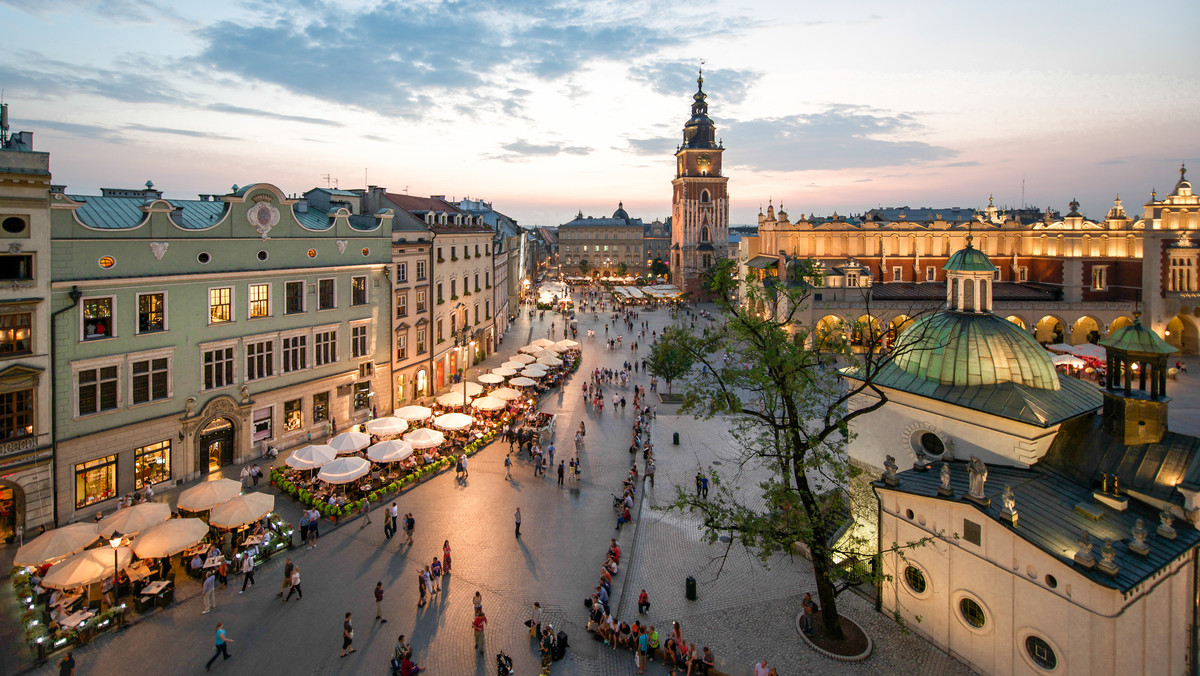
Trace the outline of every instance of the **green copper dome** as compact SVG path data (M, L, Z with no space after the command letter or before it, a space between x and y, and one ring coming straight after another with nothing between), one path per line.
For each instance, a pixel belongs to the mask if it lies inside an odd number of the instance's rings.
M943 268L944 271L983 272L993 272L997 269L985 253L973 248L969 240L967 246L953 254Z
M990 313L965 313L942 311L918 319L897 338L893 363L908 373L932 382L955 386L979 386L1008 382L1046 390L1059 390L1060 384L1050 356L1031 335L1013 323ZM955 259L961 254L972 249L966 249L955 254Z
M1141 324L1140 317L1135 317L1134 323L1118 330L1109 337L1098 344L1105 347L1129 353L1152 354L1170 354L1179 350L1167 343L1154 332Z

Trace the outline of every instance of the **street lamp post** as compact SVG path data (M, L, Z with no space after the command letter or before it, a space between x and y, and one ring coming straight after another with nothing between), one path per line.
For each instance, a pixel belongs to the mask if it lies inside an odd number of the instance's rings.
M119 564L118 551L122 541L123 535L118 531L114 531L109 541L114 554L113 604L113 608L116 606L116 602L119 597Z

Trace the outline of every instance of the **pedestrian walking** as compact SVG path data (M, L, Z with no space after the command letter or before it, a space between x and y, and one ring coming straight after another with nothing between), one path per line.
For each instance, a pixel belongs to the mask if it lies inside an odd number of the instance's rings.
M360 529L365 528L366 525L371 523L370 513L371 511L371 503L370 503L369 495L363 498L361 510L365 517L365 518L360 524Z
M468 457L464 452L461 456L462 469L463 477L465 478L469 476L468 467Z
M344 657L357 651L352 646L354 635L352 623L352 613L346 612L343 627L343 643L340 657Z
M487 621L486 617L481 611L477 613L472 621L472 627L474 632L475 642L475 647L479 655L484 654L485 650L484 631Z
M60 660L58 664L60 672L60 676L74 676L74 672L76 663L72 652L68 651Z
M227 644L231 642L223 628L223 623L219 622L216 626L214 638L214 646L215 650L213 655L206 664L206 671L210 670L213 663L218 656L222 656L223 660L227 660L231 657L228 651Z
M382 617L382 602L384 595L384 589L381 581L378 581L374 591L374 595L377 613L375 617L376 620L380 620L381 624L387 623L387 619Z
M280 592L275 595L278 597L282 597L284 592L288 590L291 584L291 576L294 568L294 564L290 558L286 558L283 573L283 580Z
M293 592L297 592L298 600L302 600L301 578L298 566L293 566L292 569L290 579L290 584L287 595L282 599L285 603L289 600Z
M565 462L561 460L557 470L558 478L558 484L560 487L564 485L565 469Z
M451 570L451 549L447 539L446 541L445 539L443 549L443 567L444 575L449 575Z
M709 478L705 475L700 477L701 485L701 495L702 499L707 499L709 486Z
M419 597L418 608L424 607L426 603L426 587L424 575L424 571L420 569L417 572L419 591Z
M483 611L482 606L482 597L480 591L477 590L474 595L473 600L473 605L474 611L476 615L482 614Z
M243 585L238 594L243 594L246 589L247 583L253 588L255 581L253 576L254 568L254 556L247 552L243 558L241 570L243 574Z
M702 476L700 472L698 472L695 478L695 482L696 494L697 498L699 498L701 493L701 478Z
M385 525L385 535L387 539L391 539L395 534L397 530L398 514L398 506L396 502L393 502L388 515L387 523Z
M511 469L512 463L511 456L511 452L505 456L504 464L506 472L505 477L506 480L512 480Z
M406 544L411 545L413 544L413 533L415 529L415 519L411 513L406 514L406 523L405 527L406 535Z
M518 539L521 535L520 531L521 521L521 514L519 506L515 512L515 534Z
M210 569L207 573L202 588L202 595L204 608L201 614L205 614L215 608L215 594L216 580L214 571Z

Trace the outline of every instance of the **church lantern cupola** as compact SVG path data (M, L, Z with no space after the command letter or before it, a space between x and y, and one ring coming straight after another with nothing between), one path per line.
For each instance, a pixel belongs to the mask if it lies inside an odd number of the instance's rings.
M1141 324L1140 313L1135 313L1134 323L1120 329L1099 344L1107 350L1107 381L1104 390L1103 424L1105 431L1128 445L1135 445L1160 442L1167 430L1167 404L1169 400L1165 392L1167 369L1167 356L1178 351L1152 331Z
M954 312L975 313L991 313L993 305L992 285L997 268L984 253L973 247L972 236L968 235L966 247L954 253L943 268L947 278L947 309Z

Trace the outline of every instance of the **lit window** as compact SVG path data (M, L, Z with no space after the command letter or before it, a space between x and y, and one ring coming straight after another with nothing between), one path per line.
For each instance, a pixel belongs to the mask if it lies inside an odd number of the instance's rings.
M165 293L146 293L137 295L138 309L138 333L145 333L156 332L165 330Z
M303 426L302 399L294 399L296 400L285 401L283 411L284 411L283 426L285 432L300 430Z
M356 382L353 386L353 404L355 412L365 410L370 407L370 382Z
M270 284L251 284L248 289L249 299L249 318L255 318L267 317L270 313L269 300L269 294Z
M222 323L232 321L232 289L228 287L209 289L210 324Z
M112 323L113 315L113 300L110 296L101 298L90 298L82 301L83 335L85 340L111 337L115 335Z
M117 455L111 455L75 465L76 489L76 509L81 508L116 497L117 486L116 481Z
M329 419L329 392L321 392L313 395L312 414L312 419L314 423L323 422Z
M139 488L169 480L171 476L170 459L171 444L169 439L135 449L134 457L135 461L135 488Z
M15 439L29 436L33 434L33 411L34 393L32 389L0 393L0 439L5 440Z
M363 276L356 276L351 278L351 305L356 306L367 304L367 277Z
M0 314L0 355L17 355L31 353L31 327L32 315L28 313L17 313L13 314Z

